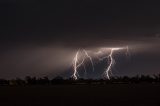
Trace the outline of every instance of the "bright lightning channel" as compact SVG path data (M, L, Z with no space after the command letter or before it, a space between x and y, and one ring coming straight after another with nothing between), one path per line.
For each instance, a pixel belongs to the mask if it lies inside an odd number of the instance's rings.
M72 77L75 81L76 80L78 79L77 75L78 77L78 71L77 71L80 66L83 65L84 67L85 72L86 74L86 70L84 62L86 58L90 58L89 59L92 65L93 70L94 72L94 66L92 58L84 48L83 51L80 53L84 56L83 57L78 55L80 54L78 49L78 51L77 51L75 56L73 60L73 65L74 71ZM110 52L108 56L104 56L104 57L98 59L101 60L108 59L109 61L109 65L105 70L103 74L105 78L109 79L110 81L110 77L109 73L111 72L111 68L113 67L114 63L113 54L114 52L119 50L126 49L128 54L128 46L124 47L118 48L105 48L101 49L96 53L95 53L96 55L100 54L104 54L106 51L110 50ZM82 61L80 62L79 63L79 58L82 58Z
M78 66L79 68L82 64L84 67L85 73L86 75L86 69L84 63L85 59L88 58L89 58L90 62L91 62L93 71L94 71L94 67L93 63L92 58L84 48L83 51L84 55L83 53L83 58L80 64L78 60L80 58L79 53L79 49L77 52L73 60L74 73L73 73L72 77L75 81L76 80L78 79L77 74L78 76L78 70L77 72Z
M73 79L77 80L77 64L79 51L78 51L75 56L74 59L73 68L74 66L74 71L73 76L72 74Z
M109 53L108 59L110 60L109 65L105 71L104 74L106 78L110 80L109 72L110 72L113 65L114 65L113 52L117 50L124 49L122 48L111 48L110 51L110 55Z
M92 69L94 72L94 66L93 61L91 57L90 55L89 57L89 55L85 49L84 50L85 55L89 58L89 59L92 65Z

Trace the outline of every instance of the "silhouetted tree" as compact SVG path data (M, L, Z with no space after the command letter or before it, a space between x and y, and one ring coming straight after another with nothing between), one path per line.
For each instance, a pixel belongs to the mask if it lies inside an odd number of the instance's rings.
M25 81L19 78L16 78L15 83L16 81L16 85L25 85L27 83Z
M160 74L155 75L154 73L153 77L154 75L154 81L156 82L160 82Z
M25 81L26 79L27 84L32 85L33 85L37 84L37 80L36 77L34 77L26 76Z
M9 81L4 79L0 79L0 85L9 85Z
M59 76L56 77L51 80L52 85L53 84L64 84L64 80L63 77Z
M139 75L137 75L135 76L130 78L131 82L134 83L139 83L140 82L140 78Z
M48 77L45 77L37 79L37 84L40 84L45 85L50 83L50 79L49 81Z
M122 77L123 76L117 77L118 76L112 77L111 76L110 80L106 79L86 79L80 78L77 80L72 79L74 78L65 79L64 81L63 77L59 76L56 77L51 80L47 77L39 78L27 76L26 75L25 80L18 78L11 80L0 79L0 85L27 85L25 84L30 85L40 85L57 84L105 84L122 83L144 83L142 82L149 83L160 83L160 74L156 75L152 75L154 76L152 77L148 75L137 75L133 77L124 76Z
M153 80L153 78L148 75L144 76L146 75L141 75L140 80L142 82L152 82Z

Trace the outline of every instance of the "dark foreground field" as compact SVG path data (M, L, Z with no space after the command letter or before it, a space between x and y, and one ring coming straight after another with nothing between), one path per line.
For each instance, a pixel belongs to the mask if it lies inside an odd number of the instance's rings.
M0 106L30 106L103 106L101 105L108 106L156 106L160 106L160 85L156 84L110 84L106 85L62 85L42 86L1 86L0 89Z

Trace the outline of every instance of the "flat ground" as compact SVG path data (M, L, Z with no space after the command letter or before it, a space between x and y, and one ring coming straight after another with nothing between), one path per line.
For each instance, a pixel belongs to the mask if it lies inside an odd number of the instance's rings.
M119 106L123 105L128 106L160 106L160 84L113 84L109 84L107 85L62 85L42 86L1 86L0 89L0 106L30 106Z

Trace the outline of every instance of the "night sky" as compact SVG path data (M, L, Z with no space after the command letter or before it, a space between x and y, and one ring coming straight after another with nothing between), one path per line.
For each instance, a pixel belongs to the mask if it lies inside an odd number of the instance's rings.
M37 77L48 76L53 77L59 75L64 75L71 70L72 61L78 49L94 50L103 47L120 47L129 46L129 56L125 56L124 51L115 53L114 56L116 63L113 69L113 74L118 75L125 75L132 76L138 74L148 74L150 75L160 73L160 7L160 3L146 0L141 1L137 0L132 1L128 0L113 0L111 1L103 0L46 0L1 0L0 3L0 51L0 78L12 78L29 76L39 76ZM93 78L99 76L97 72L101 72L105 68L103 63L96 65L96 72L92 74L88 67L89 73Z

